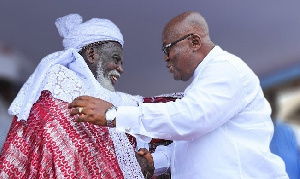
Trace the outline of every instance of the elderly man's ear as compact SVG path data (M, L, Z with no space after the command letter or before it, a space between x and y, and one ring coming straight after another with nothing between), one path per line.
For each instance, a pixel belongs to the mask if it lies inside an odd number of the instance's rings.
M92 64L94 63L96 58L95 57L95 51L93 47L89 47L86 52L87 54L87 61Z

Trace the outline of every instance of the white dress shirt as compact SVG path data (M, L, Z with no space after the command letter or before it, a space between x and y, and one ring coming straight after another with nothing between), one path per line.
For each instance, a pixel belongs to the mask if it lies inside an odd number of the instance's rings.
M172 178L198 178L213 179L220 178L224 179L247 178L259 178L263 179L288 178L285 170L285 166L281 158L275 155L270 152L269 146L273 133L273 124L270 117L271 109L269 104L264 97L258 77L253 72L241 59L227 52L216 45L198 66L194 73L192 82L187 88L184 93L184 97L173 102L163 103L144 103L137 107L132 107L122 106L118 108L116 123L118 130L129 133L147 142L152 138L159 138L173 140L171 156L167 156L170 160L171 174Z

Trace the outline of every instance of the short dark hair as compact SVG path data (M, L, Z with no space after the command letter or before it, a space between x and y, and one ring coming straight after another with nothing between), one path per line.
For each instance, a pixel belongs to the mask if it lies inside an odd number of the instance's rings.
M121 45L118 41L108 40L106 41L100 41L89 44L83 47L82 48L78 53L82 56L83 56L83 55L88 48L91 47L96 48L99 53L102 49L101 50L102 45L110 42L118 43L121 47Z

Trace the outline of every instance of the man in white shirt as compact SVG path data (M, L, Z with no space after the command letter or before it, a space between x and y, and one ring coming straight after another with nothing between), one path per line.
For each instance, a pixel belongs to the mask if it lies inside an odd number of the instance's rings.
M143 103L139 107L123 106L113 109L111 104L99 99L85 96L76 98L69 106L72 110L71 115L78 114L81 108L81 115L77 117L76 121L85 121L106 127L108 123L113 123L117 130L126 132L147 142L152 138L160 138L174 141L166 150L159 146L157 150L164 158L153 155L156 171L171 167L171 178L264 178L288 178L283 161L277 156L270 152L269 146L273 133L273 125L270 117L271 109L261 89L259 79L247 65L239 58L221 49L210 40L208 27L204 18L198 12L186 12L174 18L166 25L162 34L164 57L168 67L175 80L181 80L186 81L193 77L192 83L184 90L184 97L173 102L165 103ZM158 162L159 159L164 159L165 166Z

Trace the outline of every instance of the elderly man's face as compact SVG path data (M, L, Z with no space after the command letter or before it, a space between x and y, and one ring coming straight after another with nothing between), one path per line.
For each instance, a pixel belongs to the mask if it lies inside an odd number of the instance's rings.
M97 80L103 87L111 91L115 91L114 86L115 83L123 72L122 64L123 62L123 55L122 48L119 43L113 42L108 42L110 43L103 44L102 50L99 54L99 59L97 63L96 76L95 76Z

